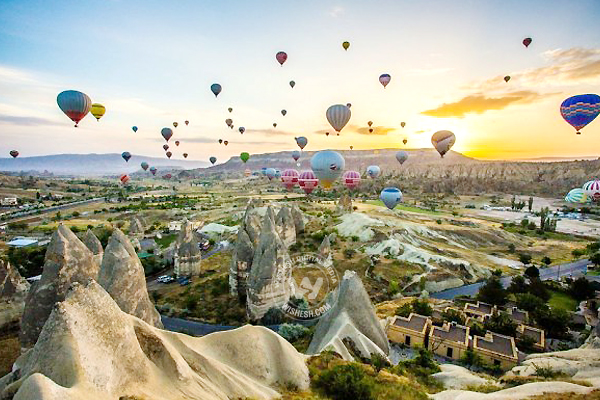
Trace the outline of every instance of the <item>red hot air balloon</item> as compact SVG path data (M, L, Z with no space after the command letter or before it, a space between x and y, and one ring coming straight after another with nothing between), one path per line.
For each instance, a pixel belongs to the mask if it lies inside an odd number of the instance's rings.
M360 174L356 171L347 171L343 174L342 181L347 188L352 189L356 188L360 184L361 178Z
M329 136L329 132L325 132L326 136Z
M166 152L166 156L170 159L172 155L172 152L168 151Z
M157 172L157 168L153 166L154 167L150 167L150 169L149 169L153 176L155 176Z
M163 174L163 178L167 180L171 179L172 175L168 173L164 175Z
M306 194L310 194L318 185L319 181L316 176L312 171L304 171L299 175L298 179L298 183L300 187Z
M288 191L293 189L293 188L298 182L299 175L298 171L297 171L293 169L286 169L281 175L281 180L283 184L283 185Z
M526 38L522 41L523 45L527 48L532 42L532 38L528 37Z
M189 125L189 121L187 119L185 122L186 127L187 126Z
M288 57L288 56L285 52L281 51L276 54L276 60L280 63L281 67L286 61Z
M169 145L165 144L164 143L163 148L166 152L169 148Z
M16 150L12 150L8 153L14 158L17 158L19 156L19 152Z
M120 182L124 185L128 183L130 179L128 175L125 174L120 176Z

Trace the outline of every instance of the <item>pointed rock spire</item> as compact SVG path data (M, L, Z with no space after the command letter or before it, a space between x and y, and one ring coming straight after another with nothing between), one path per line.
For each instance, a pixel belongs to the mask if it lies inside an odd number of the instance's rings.
M288 247L295 243L296 243L296 230L293 217L290 208L284 205L280 210L276 217L276 224L278 233L280 238L286 247Z

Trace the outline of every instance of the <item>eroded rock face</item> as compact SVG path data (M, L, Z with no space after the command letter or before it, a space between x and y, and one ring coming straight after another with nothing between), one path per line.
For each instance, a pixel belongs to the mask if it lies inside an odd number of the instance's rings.
M98 282L109 294L123 311L137 317L154 326L162 328L162 323L159 315L149 298L147 290L143 267L135 251L128 238L119 229L115 229L106 248L98 277Z
M129 234L135 236L139 235L143 235L145 230L144 225L144 224L141 219L135 216L132 216L130 220L129 230Z
M258 242L260 236L261 218L256 214L255 209L254 201L250 200L245 211L244 217L240 229L245 230L253 244L256 245Z
M296 243L296 229L293 217L291 211L289 207L284 206L280 210L275 219L277 233L285 246L288 247L295 243Z
M247 232L240 228L237 235L236 244L233 253L229 276L230 293L233 295L237 295L241 300L244 300L246 296L248 277L252 266L254 255L254 245Z
M297 235L303 233L305 229L305 225L303 213L302 212L296 204L294 204L291 209L291 211L295 226Z
M20 340L23 348L30 348L35 344L42 328L56 303L63 301L70 285L75 282L85 282L90 279L97 279L99 266L94 259L94 255L82 241L69 229L61 224L53 235L45 256L45 263L40 281L32 288L27 297L21 324Z
M124 313L104 289L93 280L85 284L74 284L64 301L57 304L47 321L34 348L18 361L19 368L0 381L0 398L10 398L14 400L95 400L118 399L173 400L190 399L223 400L240 398L271 399L280 397L275 388L293 385L304 391L309 387L308 370L304 362L304 357L280 336L266 328L248 326L199 338L159 330L139 319Z
M0 302L11 302L20 300L24 300L30 286L28 282L20 275L16 268L12 267L9 263L0 259Z
M199 246L199 242L194 232L193 226L190 222L186 220L183 226L177 242L177 249L174 256L174 271L177 276L198 276L202 271L201 267L202 265L201 260L202 262L201 252Z
M353 210L352 200L350 196L347 194L343 194L339 199L336 207L336 211L343 214L347 213L351 213Z

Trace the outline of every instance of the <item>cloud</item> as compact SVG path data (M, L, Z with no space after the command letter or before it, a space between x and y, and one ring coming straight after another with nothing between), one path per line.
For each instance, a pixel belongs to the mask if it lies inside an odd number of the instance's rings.
M335 18L343 14L345 10L344 9L343 7L339 6L335 6L329 10L329 14L330 16Z
M379 126L375 126L377 127L372 127L373 131L374 132L368 132L370 131L368 130L372 128L364 127L360 127L354 130L358 133L364 135L386 135L391 132L396 131L396 128L391 127Z
M65 125L48 119L30 116L15 116L0 114L0 123L6 123L14 125L25 126L40 126L42 125L63 126Z
M430 110L423 111L421 114L436 117L456 117L461 118L470 113L478 114L482 114L487 111L494 110L500 110L505 108L512 104L527 104L535 102L554 94L541 94L531 91L515 91L503 95L499 97L487 97L481 93L467 96L455 102L449 103L445 103L438 107Z

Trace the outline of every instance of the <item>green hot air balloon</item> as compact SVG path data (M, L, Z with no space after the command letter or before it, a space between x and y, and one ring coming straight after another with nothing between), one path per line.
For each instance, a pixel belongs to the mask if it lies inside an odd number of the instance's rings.
M240 159L245 163L249 160L250 156L249 153L245 152L242 152L240 155Z

